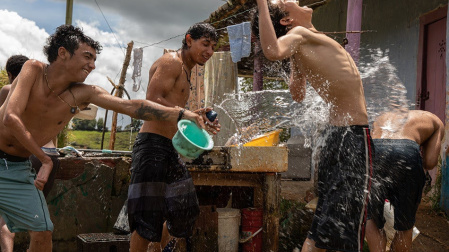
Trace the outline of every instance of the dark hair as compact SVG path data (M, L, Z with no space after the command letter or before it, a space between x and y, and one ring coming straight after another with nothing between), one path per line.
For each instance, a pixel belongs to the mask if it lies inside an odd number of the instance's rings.
M70 25L62 25L57 28L55 33L50 36L47 40L47 44L44 48L44 54L47 55L47 58L50 63L54 62L57 58L58 54L58 49L63 46L72 56L76 49L78 49L80 43L85 43L94 49L95 49L97 54L101 53L102 47L99 42L95 41L91 38L85 35L81 29L77 27Z
M210 39L213 41L217 42L218 40L218 35L215 28L211 25L208 23L201 22L193 25L189 28L185 35L183 40L182 41L182 48L185 49L187 48L186 37L189 33L191 37L191 38L195 40L197 40L203 37Z
M280 24L280 20L285 17L286 17L288 13L283 10L279 7L279 5L269 3L268 6L269 11L271 20L275 31L276 35L278 38L286 34L288 30L286 26ZM252 15L252 25L252 31L255 36L259 38L259 13L257 7L256 9Z
M10 57L9 57L6 63L6 71L10 73L13 77L17 77L21 70L23 65L29 58L25 56L21 55L14 55Z

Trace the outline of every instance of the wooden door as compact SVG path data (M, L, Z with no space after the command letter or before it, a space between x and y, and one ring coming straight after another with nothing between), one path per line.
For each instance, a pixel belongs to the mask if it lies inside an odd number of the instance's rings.
M420 54L418 58L419 62L417 92L418 96L417 103L417 108L429 111L435 114L445 123L446 91L446 52L446 33L447 11L447 6L445 6L421 17L420 42Z
M438 116L444 124L445 120L446 98L446 33L447 11L447 5L425 15L420 18L420 35L418 59L417 92L417 108L431 112ZM432 181L432 185L436 183L437 169L429 170Z

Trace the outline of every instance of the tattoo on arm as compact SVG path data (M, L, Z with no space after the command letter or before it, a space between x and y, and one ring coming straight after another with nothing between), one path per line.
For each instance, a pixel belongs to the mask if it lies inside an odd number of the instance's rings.
M147 105L144 105L144 103L141 103L141 107L136 110L135 112L137 116L137 118L144 120L166 120L169 116L169 114L157 108L152 107Z

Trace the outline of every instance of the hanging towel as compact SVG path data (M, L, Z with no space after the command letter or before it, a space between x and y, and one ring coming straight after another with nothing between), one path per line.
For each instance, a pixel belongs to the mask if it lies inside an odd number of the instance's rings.
M251 51L251 33L250 22L245 22L239 24L228 26L227 29L229 38L231 55L232 61L235 63L241 60L242 57L248 57Z
M247 57L250 55L251 51L251 26L250 22L246 22L242 23L243 36L242 47L242 57Z

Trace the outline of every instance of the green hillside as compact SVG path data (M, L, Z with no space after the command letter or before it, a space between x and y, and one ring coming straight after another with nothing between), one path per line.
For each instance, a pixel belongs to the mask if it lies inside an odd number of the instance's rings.
M102 132L93 131L68 130L68 139L67 143L75 148L80 149L101 149ZM136 136L138 132L133 132L132 134L128 131L126 132L117 132L116 135L115 146L114 150L119 150L128 151L132 150L132 146L135 140ZM110 132L106 132L104 137L103 148L105 149L109 149Z

